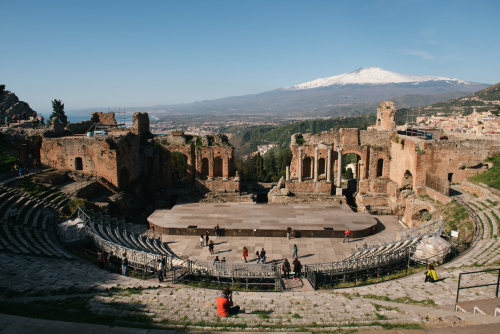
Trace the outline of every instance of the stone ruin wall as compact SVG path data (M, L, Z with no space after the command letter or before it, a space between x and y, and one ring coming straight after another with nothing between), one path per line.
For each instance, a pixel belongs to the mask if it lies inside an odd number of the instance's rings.
M452 182L460 183L470 176L475 175L485 169L478 168L466 168L470 165L479 165L488 157L500 153L500 148L494 140L485 139L467 140L424 140L406 136L394 136L391 147L391 156L390 179L401 186L405 172L408 171L413 175L413 187L417 192L419 187L425 187L426 173L432 173L443 179L448 179L448 174L453 172ZM404 146L402 143L404 139Z
M191 179L197 189L206 191L223 192L240 192L240 181L234 163L234 148L228 144L227 137L223 135L203 136L194 136L186 135L181 131L176 131L171 134L166 136L158 136L155 140L165 149L168 160L173 152L178 152L182 154L186 157L188 174L191 175ZM163 168L170 168L169 163ZM170 174L167 170L163 174Z
M52 168L68 170L76 170L76 158L82 158L82 168L81 173L100 176L106 179L116 187L119 187L118 180L118 170L117 153L115 149L112 149L108 142L103 139L80 137L81 138L67 137L60 138L45 138L42 143L40 153L41 163Z

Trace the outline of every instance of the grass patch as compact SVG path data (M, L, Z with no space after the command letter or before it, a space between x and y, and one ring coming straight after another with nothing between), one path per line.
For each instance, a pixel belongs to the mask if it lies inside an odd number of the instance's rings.
M19 188L25 192L31 195L36 197L40 197L42 194L46 193L51 190L43 185L39 184L38 184L26 179L24 179L18 181L17 186Z
M256 314L260 319L268 319L270 318L269 315L268 311L256 310L258 311L254 311L250 313L252 314Z
M490 237L493 238L493 224L491 219L486 213L485 216L487 220L490 227Z
M372 303L372 304L376 310L377 311L386 310L390 310L388 311L394 310L399 312L399 308L395 307L387 306L374 303Z
M500 154L495 156L487 159L488 162L493 162L493 166L486 171L476 175L469 178L470 181L477 183L483 183L487 185L496 189L500 189Z
M488 205L480 201L477 202L482 205L482 206L487 209L490 207Z
M428 306L436 306L436 304L432 299L416 300L406 296L392 299L387 296L382 296L371 294L365 294L367 295L362 295L362 297L372 299L381 300L389 302L393 302L403 304L418 304Z
M474 234L474 224L468 213L466 209L457 203L453 201L447 204L437 204L437 216L441 215L444 220L444 229L446 233L450 234L452 230L460 231L460 236L462 241L466 242L471 242Z
M294 313L292 316L292 318L298 319L302 318L298 313Z
M498 205L498 202L497 201L493 201L489 199L486 199L487 202L490 203L491 206L494 207Z

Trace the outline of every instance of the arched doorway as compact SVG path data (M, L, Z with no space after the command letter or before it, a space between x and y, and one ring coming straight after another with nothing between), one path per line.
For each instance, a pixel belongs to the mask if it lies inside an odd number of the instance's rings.
M215 157L214 160L214 171L213 173L214 177L222 177L223 175L223 163L222 158L218 157Z
M324 158L320 158L318 161L318 176L326 175L325 160Z
M302 176L304 179L313 177L312 176L312 159L309 157L305 157L303 160L303 165Z
M201 176L203 177L207 177L209 173L209 162L207 158L203 158L201 162Z
M120 171L119 178L119 182L120 188L127 188L129 184L130 180L129 179L129 172L127 168L126 167L122 167Z
M76 157L74 162L75 168L75 170L83 170L83 162L81 157Z
M171 152L171 162L172 180L175 184L179 184L186 183L188 180L187 161L187 157L183 154L179 152Z
M405 174L404 174L402 182L401 189L413 189L413 177L410 171L406 170Z
M381 157L377 162L376 177L382 177L383 175L383 169L384 161Z

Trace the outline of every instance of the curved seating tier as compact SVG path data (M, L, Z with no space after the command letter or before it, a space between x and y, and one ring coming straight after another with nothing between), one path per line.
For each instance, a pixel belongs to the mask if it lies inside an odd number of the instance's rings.
M0 249L4 251L19 254L42 256L73 259L73 256L62 247L55 236L55 232L54 227L55 217L49 208L56 207L50 203L27 194L17 189L12 188L0 185L0 219L1 223L0 234ZM57 203L61 202L60 198Z

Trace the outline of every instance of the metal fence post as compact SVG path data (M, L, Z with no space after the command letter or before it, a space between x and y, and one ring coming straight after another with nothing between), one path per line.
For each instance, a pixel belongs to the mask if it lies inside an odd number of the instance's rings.
M459 276L457 288L456 302L455 305L459 304L458 303L459 297L459 293L461 281L462 272L461 274L460 272Z
M497 282L496 289L496 297L498 298L499 291L500 277L500 267L498 270Z

